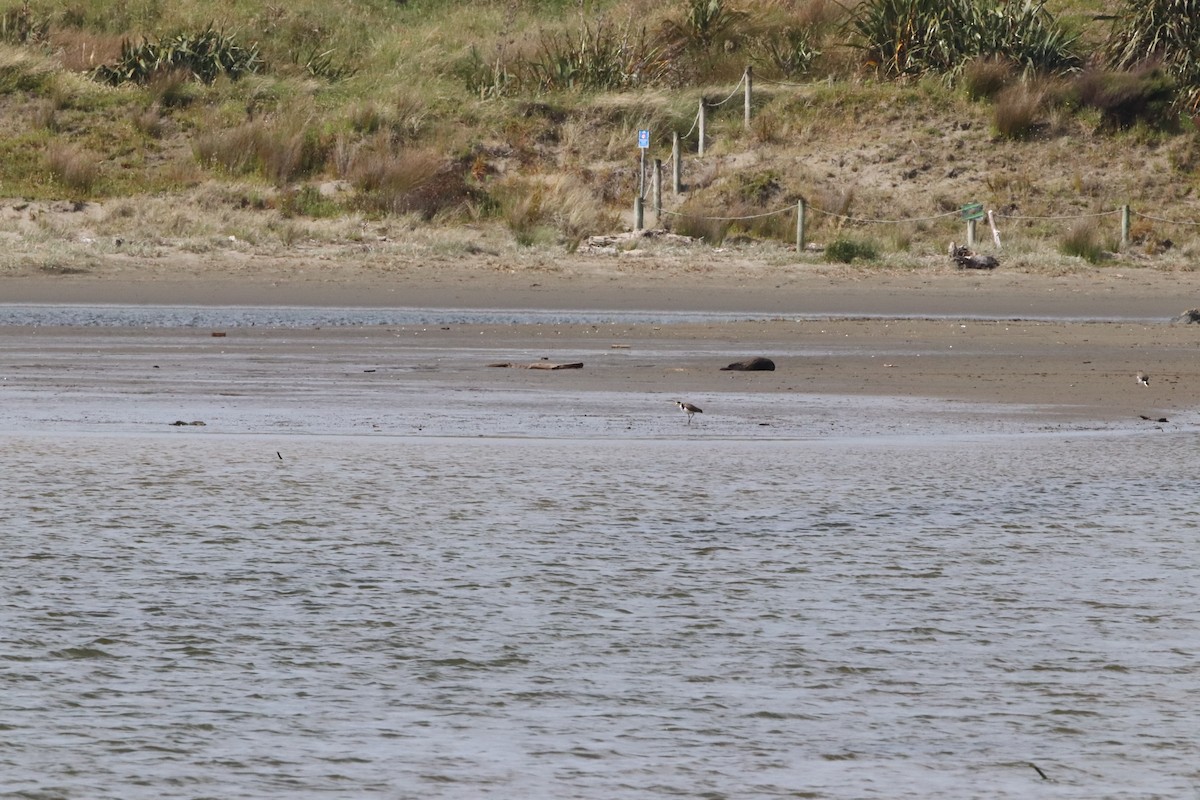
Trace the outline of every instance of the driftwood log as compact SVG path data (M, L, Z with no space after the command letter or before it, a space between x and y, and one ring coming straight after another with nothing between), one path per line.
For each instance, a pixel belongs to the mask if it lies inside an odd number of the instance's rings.
M599 253L618 254L637 246L639 240L654 240L665 244L689 246L699 240L693 238L658 229L644 229L637 231L626 232L609 235L597 235L591 236L586 240L584 247L588 252Z
M527 364L520 364L509 362L502 362L489 364L488 367L501 368L507 368L545 370L583 369L583 362L558 363L546 361L540 361Z
M960 247L952 242L949 250L950 256L959 269L993 270L999 266L999 262L997 258L991 255L983 256L976 254L965 246Z
M753 357L732 363L727 366L721 368L721 371L775 371L775 364L771 359L763 357Z
M1189 324L1200 323L1200 308L1194 308L1186 311L1173 318L1170 322L1178 324Z

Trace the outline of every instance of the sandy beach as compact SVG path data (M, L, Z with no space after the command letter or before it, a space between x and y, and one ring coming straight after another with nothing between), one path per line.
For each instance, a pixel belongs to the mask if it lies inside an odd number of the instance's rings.
M967 272L950 269L895 272L845 267L788 264L780 255L688 248L680 252L529 255L516 264L499 255L364 262L341 256L248 259L232 252L140 262L112 259L84 274L49 275L33 270L0 278L0 302L8 304L133 304L225 306L296 306L717 312L744 315L744 321L595 327L590 325L459 327L426 331L424 341L454 347L466 339L510 344L513 352L544 348L544 358L642 341L671 342L673 360L656 372L623 373L619 367L588 368L556 381L580 389L635 389L682 393L737 391L924 397L1037 406L1045 413L1111 420L1167 417L1195 407L1195 387L1200 386L1200 325L1171 324L1170 319L1200 303L1200 277L1193 273L1105 267L1052 275L1021 271ZM774 373L729 373L701 353L713 342L751 356L770 356L778 366ZM513 381L516 370L491 370L489 381ZM1138 370L1152 375L1148 388L1135 382Z

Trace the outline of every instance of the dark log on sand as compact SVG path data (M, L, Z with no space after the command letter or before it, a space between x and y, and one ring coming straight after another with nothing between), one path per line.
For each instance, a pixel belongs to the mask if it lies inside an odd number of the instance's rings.
M771 359L763 357L752 357L733 363L721 368L721 371L775 371L775 364Z

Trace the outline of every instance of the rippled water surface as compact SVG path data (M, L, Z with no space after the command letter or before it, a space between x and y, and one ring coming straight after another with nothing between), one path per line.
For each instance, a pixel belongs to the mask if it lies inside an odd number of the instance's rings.
M733 321L760 318L765 315L733 312L563 310L521 309L312 307L308 306L217 306L99 305L69 304L61 305L0 303L0 325L27 326L142 327L172 328L221 327L235 328L250 327L296 328L377 325L510 324L614 323L669 323Z
M62 431L47 429L0 433L0 796L51 798L531 798L776 797L863 798L1196 797L1200 780L1196 722L1200 693L1200 558L1193 434L1178 432L976 436L883 436L751 441L713 438L538 438Z
M776 317L774 313L752 312L632 310L424 308L408 307L387 308L286 306L175 306L107 304L34 304L0 303L0 326L37 326L200 328L216 326L234 328L263 326L280 328L329 327L372 325L516 324L626 324L742 321ZM1020 315L1023 319L1085 320L1097 318L1027 313ZM1162 323L1162 318L1106 314L1102 319ZM788 314L792 318L816 319L846 314ZM988 318L993 316L956 313L948 316L955 319ZM937 318L944 315L923 313L902 316ZM875 314L857 314L852 316L871 317Z

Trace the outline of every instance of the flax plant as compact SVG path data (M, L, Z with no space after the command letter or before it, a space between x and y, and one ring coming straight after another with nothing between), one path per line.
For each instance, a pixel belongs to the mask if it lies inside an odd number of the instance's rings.
M1059 26L1041 2L1029 0L1006 0L998 5L973 0L868 0L858 7L850 22L850 30L857 46L864 51L866 63L891 76L927 73L954 73L972 58L1002 56L1032 71L1064 72L1076 68L1081 60L1074 50L1077 38Z
M1200 112L1200 0L1125 0L1125 10L1115 16L1113 29L1105 49L1106 60L1113 69L1128 70L1147 64L1158 63L1165 67L1181 88L1179 100L1184 109L1194 114Z

